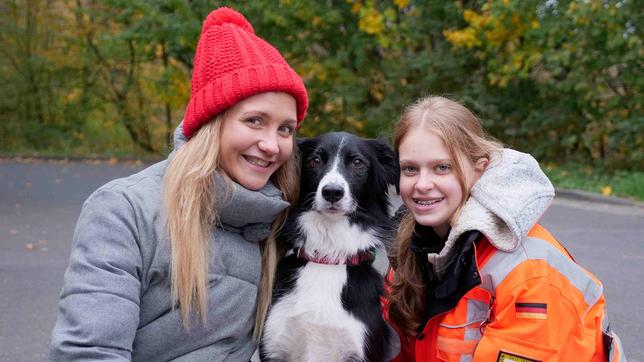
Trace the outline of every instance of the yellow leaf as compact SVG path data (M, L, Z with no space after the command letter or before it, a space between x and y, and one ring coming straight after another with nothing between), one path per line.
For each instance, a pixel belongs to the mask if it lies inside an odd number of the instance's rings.
M611 195L612 193L612 188L609 186L603 186L601 190L602 195L607 196Z
M410 1L408 0L394 0L394 4L399 8L401 9L406 7L408 6Z
M379 34L383 32L384 26L383 15L373 8L368 8L361 16L359 23L359 29L369 34Z
M359 12L362 6L362 3L359 1L357 1L353 3L351 10L352 14L353 12L354 14Z

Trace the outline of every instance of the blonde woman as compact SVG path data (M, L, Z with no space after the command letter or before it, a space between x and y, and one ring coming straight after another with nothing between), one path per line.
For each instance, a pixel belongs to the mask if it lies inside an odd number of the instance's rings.
M303 82L274 47L255 35L251 25L240 13L228 8L219 8L211 13L204 22L194 60L190 99L183 122L175 133L175 149L168 159L129 177L112 181L95 191L84 204L75 232L70 260L60 298L58 318L53 332L49 360L230 361L248 361L255 350L255 338L260 335L270 296L275 266L279 252L275 237L289 206L297 198L298 186L293 156L295 132L305 116L309 100Z
M537 223L554 196L554 190L534 159L530 155L504 148L486 135L477 117L461 104L443 97L426 97L408 107L397 124L394 135L394 146L400 161L400 194L407 208L403 213L393 256L386 315L401 335L401 352L395 361L625 361L618 337L609 329L601 283L590 273L576 263L561 244L544 228Z

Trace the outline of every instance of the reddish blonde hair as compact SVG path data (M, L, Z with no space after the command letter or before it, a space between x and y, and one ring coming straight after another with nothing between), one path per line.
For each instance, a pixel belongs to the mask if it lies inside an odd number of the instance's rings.
M481 158L489 158L492 153L504 146L485 133L480 121L469 109L457 102L441 96L429 96L420 99L406 108L396 124L394 132L394 149L398 152L401 142L408 133L420 129L429 130L436 133L446 146L464 196L463 203L469 195L469 189L462 162L474 164ZM412 214L408 212L401 219L390 262L395 270L395 277L390 286L389 301L389 314L392 321L409 334L414 334L420 326L420 320L425 310L424 300L425 286L415 254L411 250L410 246L415 225L415 221ZM451 220L452 225L458 215L458 209Z

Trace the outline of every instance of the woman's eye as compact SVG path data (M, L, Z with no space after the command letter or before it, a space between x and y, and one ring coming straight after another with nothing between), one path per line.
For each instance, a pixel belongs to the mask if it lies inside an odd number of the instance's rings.
M248 118L244 121L247 123L254 126L259 126L263 123L262 122L261 118L257 117L252 117Z
M318 166L321 162L321 159L318 157L314 157L310 159L309 162L308 161L310 167L314 168Z
M288 125L287 125L280 126L279 131L279 132L284 135L289 135L289 136L293 134L295 130L293 126Z

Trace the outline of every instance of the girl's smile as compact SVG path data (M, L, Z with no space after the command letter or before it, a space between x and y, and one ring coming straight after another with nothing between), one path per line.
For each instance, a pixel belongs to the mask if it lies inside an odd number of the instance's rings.
M416 208L420 210L430 210L439 206L437 205L446 198L440 197L438 198L425 199L419 198L413 198L413 200L415 207Z
M440 237L445 238L450 228L450 220L464 200L466 196L463 191L462 184L467 184L468 189L478 178L480 174L471 163L464 158L461 162L467 183L461 182L461 178L446 146L441 137L434 131L420 127L409 131L399 144L399 154L401 170L400 185L400 194L407 207L414 216L417 223L427 226L431 226Z

